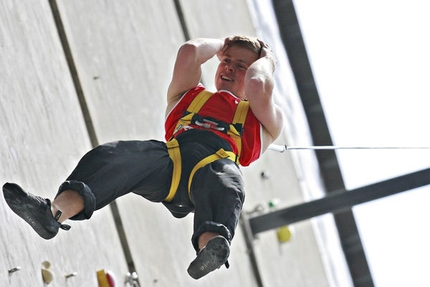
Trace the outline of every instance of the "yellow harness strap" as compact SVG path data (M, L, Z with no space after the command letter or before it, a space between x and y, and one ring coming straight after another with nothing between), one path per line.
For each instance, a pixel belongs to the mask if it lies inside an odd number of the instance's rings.
M166 143L168 150L169 155L173 163L173 169L171 186L168 195L165 200L166 202L170 202L174 197L178 188L181 176L181 172L182 166L180 150L178 141L174 138L173 139L167 142Z
M230 124L230 129L228 133L231 136L235 142L237 146L238 150L238 156L240 156L242 147L241 134L236 129L233 124L241 124L243 129L243 127L249 108L249 102L247 101L240 101L236 109L232 124Z
M214 94L208 91L204 90L198 94L187 109L188 112L194 113L198 112L201 108L206 102L206 101Z
M230 151L226 151L222 148L221 148L214 154L208 156L204 158L195 165L190 174L189 180L188 183L188 193L190 200L191 198L190 194L191 190L191 186L194 175L199 169L219 159L222 159L227 158L237 163L238 161L236 154Z

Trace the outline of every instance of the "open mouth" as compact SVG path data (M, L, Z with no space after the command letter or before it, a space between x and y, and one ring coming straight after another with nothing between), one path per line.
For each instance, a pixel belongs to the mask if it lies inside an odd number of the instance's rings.
M223 75L221 77L222 80L229 81L230 82L234 80L230 78Z

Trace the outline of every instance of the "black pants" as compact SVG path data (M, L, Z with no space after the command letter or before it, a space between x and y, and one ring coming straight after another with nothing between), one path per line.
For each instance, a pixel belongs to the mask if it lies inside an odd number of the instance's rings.
M94 211L100 209L121 196L131 192L140 195L153 202L162 202L177 217L182 217L190 212L194 212L194 233L192 237L193 247L198 251L198 238L202 233L209 231L219 233L231 242L237 225L244 200L244 193L242 175L238 166L229 159L220 159L199 169L194 176L191 187L191 201L188 195L188 181L189 175L194 166L203 158L214 153L221 148L230 150L229 146L225 141L209 131L199 130L190 130L176 137L180 145L182 161L182 177L175 198L169 203L163 202L168 194L172 178L173 163L168 154L167 148L164 142L152 140L144 141L121 141L104 144L93 149L82 158L73 172L60 187L57 196L65 190L70 189L77 191L84 199L84 210L70 219L77 220L89 219Z

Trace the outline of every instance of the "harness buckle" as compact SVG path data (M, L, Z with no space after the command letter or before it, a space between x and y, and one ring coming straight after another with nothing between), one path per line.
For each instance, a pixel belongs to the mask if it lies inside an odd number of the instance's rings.
M192 118L191 123L197 125L206 129L211 129L219 131L227 134L229 130L229 126L227 123L223 122L211 117L203 117L196 113L195 113Z
M221 148L222 149L219 149L216 153L216 155L220 157L221 158L228 158L229 156L225 150Z

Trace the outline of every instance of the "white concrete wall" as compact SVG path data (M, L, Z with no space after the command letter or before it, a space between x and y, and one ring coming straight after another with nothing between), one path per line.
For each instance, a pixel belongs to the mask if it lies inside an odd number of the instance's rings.
M17 182L26 189L42 196L51 198L56 193L58 186L70 172L84 152L91 147L81 112L49 6L48 1L23 1L5 0L0 3L0 133L0 182ZM128 271L110 211L106 209L95 215L92 220L83 224L73 224L73 228L68 232L62 232L55 238L49 241L43 240L22 220L16 216L7 206L5 202L0 200L0 268L0 286L43 286L41 272L42 262L47 260L51 261L54 278L53 286L64 286L66 274L77 272L77 276L68 280L68 287L97 286L95 272L100 269L109 269L118 274L124 274ZM21 269L9 278L7 270L20 265Z
M148 1L58 0L59 8L99 143L120 139L162 139L166 89L170 79L176 53L184 38L173 2L169 0ZM1 100L0 131L1 181L16 181L30 191L52 198L58 186L69 173L81 156L91 147L82 115L52 17L48 2L5 0L0 5L0 58L2 65L0 86ZM71 222L72 228L69 232L60 231L60 235L51 241L43 241L1 201L0 262L7 269L19 265L23 268L9 279L6 272L0 272L0 286L27 286L28 282L40 282L40 263L48 258L52 262L57 280L54 286L63 286L63 274L77 271L79 275L68 280L68 286L96 286L95 271L103 268L112 270L122 282L127 269L109 207L97 212L89 222ZM192 232L192 215L180 220L173 218L162 205L150 203L135 195L129 195L117 201L129 244L142 286L257 286L240 227L233 242L229 270L223 268L197 281L190 278L186 272L189 263L195 256L190 240ZM328 286L327 280L311 224L305 222L295 225L295 237L291 242L279 246L273 231L260 234L254 245L264 286ZM247 191L245 212L276 197L281 199L284 205L294 205L304 200L291 156L266 153L258 163L243 169ZM191 37L223 37L235 34L257 35L245 1L186 0L181 2ZM203 81L211 88L216 61L210 61L204 68ZM263 170L271 176L264 180L259 176ZM79 241L83 238L89 241L84 244ZM288 140L285 135L280 142Z

